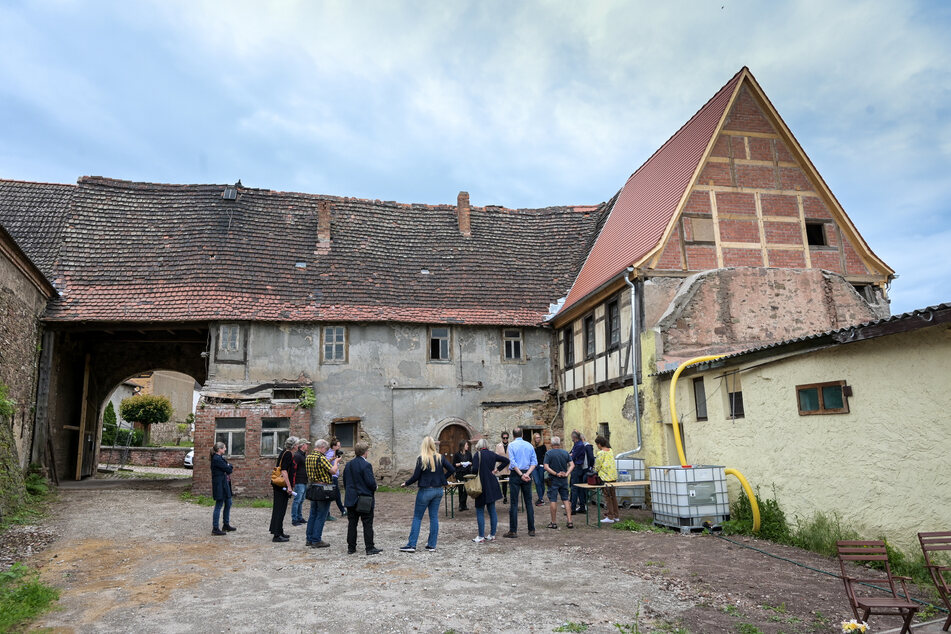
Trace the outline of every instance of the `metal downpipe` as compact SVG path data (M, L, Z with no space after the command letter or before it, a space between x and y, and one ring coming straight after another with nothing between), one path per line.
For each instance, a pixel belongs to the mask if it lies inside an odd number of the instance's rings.
M630 290L631 318L632 322L631 341L632 351L634 358L632 364L632 373L634 393L635 418L637 445L634 449L620 453L614 458L617 460L640 452L643 446L642 437L641 415L639 407L639 387L638 374L640 366L639 328L635 286L628 275L635 270L630 266L627 270L628 274L624 276L625 283L629 286Z

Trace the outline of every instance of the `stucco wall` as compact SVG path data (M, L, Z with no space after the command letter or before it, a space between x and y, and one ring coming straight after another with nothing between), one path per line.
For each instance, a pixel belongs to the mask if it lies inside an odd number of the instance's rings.
M909 552L916 549L916 531L944 530L951 525L951 471L947 468L951 434L951 333L945 325L905 334L898 334L840 346L771 363L741 373L745 418L729 421L722 368L703 375L708 402L708 421L696 422L689 375L678 383L677 407L685 422L688 461L737 468L767 495L773 492L789 517L811 517L814 511L837 515L866 538L884 536ZM853 388L848 414L799 416L795 385L843 380Z
M374 447L371 457L376 466L394 473L411 467L424 434L436 437L449 424L464 424L473 436L497 437L502 428L522 424L550 423L541 417L550 411L548 386L552 383L550 362L551 330L523 328L524 361L502 362L501 328L453 326L452 331L452 360L447 363L428 362L428 326L408 324L352 324L348 326L348 358L345 364L320 363L320 324L250 324L247 348L247 364L225 364L212 362L209 383L252 386L284 380L311 381L317 397L310 432L311 438L326 437L335 418L359 417L361 431Z

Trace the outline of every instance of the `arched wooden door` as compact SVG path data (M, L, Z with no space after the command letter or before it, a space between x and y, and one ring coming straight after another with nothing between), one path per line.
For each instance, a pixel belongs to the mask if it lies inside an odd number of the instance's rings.
M457 424L451 424L446 427L440 432L438 440L438 449L439 453L446 457L451 464L453 455L458 451L459 442L471 440L467 430L464 426Z

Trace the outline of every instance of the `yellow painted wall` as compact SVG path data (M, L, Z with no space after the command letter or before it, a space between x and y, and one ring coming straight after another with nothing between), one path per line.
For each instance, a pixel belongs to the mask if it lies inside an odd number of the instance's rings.
M663 424L666 414L661 405L666 396L666 383L660 383L656 377L651 376L656 370L656 338L658 334L651 329L641 334L642 369L642 380L641 391L643 403L642 413L642 434L644 448L640 455L645 459L646 467L678 464L675 448L671 454L673 438L669 425Z
M684 416L687 462L721 465L738 469L769 498L774 494L790 520L811 517L814 511L839 515L841 521L869 539L884 536L907 552L917 551L917 531L947 530L951 525L951 468L948 461L951 444L951 329L943 325L903 334L897 334L791 357L740 373L746 417L730 421L722 368L704 374L709 420L696 422L691 382L695 375L684 377L677 386L677 410ZM848 414L799 416L795 385L844 380L853 388ZM731 481L731 499L735 499L736 487Z
M566 448L570 449L570 432L576 428L585 435L587 440L593 444L598 432L598 424L604 422L609 423L611 434L610 441L615 454L632 449L636 446L636 433L632 415L630 420L623 415L624 404L633 393L632 386L569 401L564 404L564 433L569 440L563 439Z

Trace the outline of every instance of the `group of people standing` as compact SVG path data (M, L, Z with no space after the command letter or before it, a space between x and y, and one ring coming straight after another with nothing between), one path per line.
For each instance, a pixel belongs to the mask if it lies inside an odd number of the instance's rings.
M472 540L478 544L495 540L498 526L497 502L509 503L509 526L504 538L518 538L519 500L524 506L528 536L535 536L534 507L543 505L547 488L551 520L546 528L557 529L558 502L564 505L567 529L573 528L572 515L586 510L586 491L577 484L596 484L618 480L615 462L609 441L601 435L596 438L597 455L578 430L571 432L572 450L564 450L560 437L552 436L550 449L545 446L539 433L534 434L534 444L526 441L519 426L510 435L506 430L493 451L485 438L477 440L473 454L468 441L461 442L451 461L439 453L434 438L424 437L413 473L401 486L418 485L409 537L401 552L415 552L424 514L429 514L429 530L425 550L436 551L439 529L438 510L449 479L479 478L482 493L472 501L475 507L478 535ZM367 458L368 444L359 441L354 448L354 457L343 470L344 501L340 497L341 445L336 439L316 441L312 452L308 440L289 437L277 462L281 483L272 482L273 504L269 529L274 542L289 541L283 525L289 501L293 526L306 523L306 546L321 549L330 545L322 539L326 521L335 521L331 514L331 502L335 502L341 515L348 518L347 553L356 553L357 525L362 522L365 552L370 556L383 552L374 545L373 520L377 482ZM213 449L211 459L213 497L215 501L212 535L224 535L236 529L230 524L232 466L224 459L225 444L218 442ZM615 489L605 486L606 516L602 523L619 521ZM303 519L303 502L310 488L320 488L323 494L312 498L308 518ZM460 486L460 511L468 510L468 496ZM219 515L223 509L223 529L219 524ZM532 488L537 498L533 504Z

